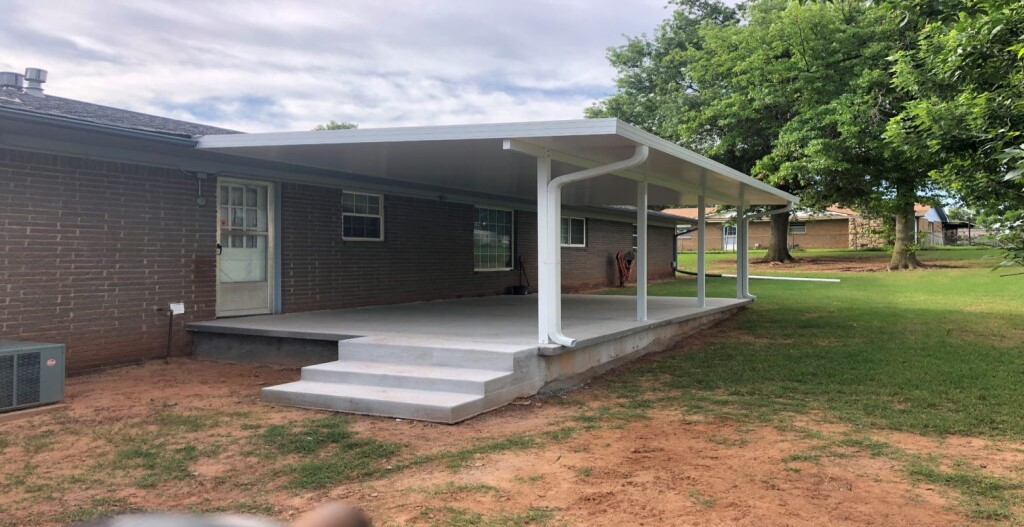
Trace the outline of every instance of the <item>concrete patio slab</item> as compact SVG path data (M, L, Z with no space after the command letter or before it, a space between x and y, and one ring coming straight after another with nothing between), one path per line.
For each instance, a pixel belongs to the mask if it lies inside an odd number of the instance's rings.
M537 300L535 295L519 296L508 295L345 309L221 319L188 324L189 331L335 341L366 336L408 336L429 337L445 340L466 340L491 344L532 345L537 343ZM674 297L649 297L648 321L635 321L635 297L608 295L563 295L563 323L564 333L578 340L577 348L590 345L647 328L654 327L745 305L751 301L725 298L708 298L704 309L698 308L696 298Z

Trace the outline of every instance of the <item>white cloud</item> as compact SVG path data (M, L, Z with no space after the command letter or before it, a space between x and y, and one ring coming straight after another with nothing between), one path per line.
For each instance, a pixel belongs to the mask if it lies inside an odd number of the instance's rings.
M364 127L377 126L578 118L590 101L612 92L614 71L606 63L605 48L623 43L623 34L649 33L668 13L663 1L570 0L561 2L476 0L424 1L243 1L19 0L5 0L5 16L0 22L0 69L18 71L31 65L51 71L46 89L51 94L248 131L306 129L331 119L357 121Z

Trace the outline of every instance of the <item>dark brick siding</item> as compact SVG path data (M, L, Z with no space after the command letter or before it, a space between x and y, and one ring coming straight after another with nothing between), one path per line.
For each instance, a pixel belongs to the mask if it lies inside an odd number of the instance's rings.
M173 353L189 354L192 340L182 326L187 322L212 319L215 307L215 205L196 206L197 179L178 170L0 149L0 338L66 343L70 373L163 356L167 342L167 314L156 309L174 301L184 301L188 313L175 319ZM385 195L385 240L381 242L341 241L340 189L282 183L282 305L287 312L503 293L519 280L514 272L474 272L472 257L472 205ZM587 248L563 248L564 284L568 292L615 284L614 253L632 246L631 224L589 219ZM651 228L651 280L671 278L671 228ZM516 212L517 249L527 262L531 285L536 286L535 214ZM204 181L204 195L214 196L216 181Z
M195 206L196 180L181 171L0 149L0 338L66 343L69 372L81 371L107 365L137 361L164 355L167 343L167 314L155 310L174 301L185 301L188 313L175 319L174 353L188 353L192 344L182 326L186 321L212 318L215 298L214 208Z
M477 272L473 269L472 229L474 214L472 205L387 195L384 200L384 241L342 241L340 236L342 221L339 208L342 190L285 183L282 187L282 305L285 312L294 312L355 306L501 294L519 282L516 273L507 271ZM632 224L596 219L587 219L587 248L563 248L563 288L567 293L617 284L614 253L632 247ZM516 254L524 257L531 285L536 286L536 218L533 212L516 211ZM671 278L672 228L652 227L650 231L650 276L653 281Z

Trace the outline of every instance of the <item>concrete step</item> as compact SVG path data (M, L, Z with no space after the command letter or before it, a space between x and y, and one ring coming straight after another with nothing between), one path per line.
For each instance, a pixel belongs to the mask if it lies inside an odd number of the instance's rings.
M457 367L501 371L513 371L516 359L533 356L537 353L537 346L437 339L426 337L400 336L395 337L375 336L344 340L339 342L339 359L345 361L403 363L430 366Z
M262 389L261 398L267 402L309 408L448 423L455 423L507 403L508 401L489 404L482 395L451 392L370 386L354 384L302 380L295 382Z
M514 377L511 371L502 371L422 365L418 364L342 360L302 368L301 380L383 387L452 392L481 395L506 388Z

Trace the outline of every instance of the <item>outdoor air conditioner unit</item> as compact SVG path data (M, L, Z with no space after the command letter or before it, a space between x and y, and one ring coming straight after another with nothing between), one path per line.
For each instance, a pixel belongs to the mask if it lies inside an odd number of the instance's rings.
M0 412L48 404L57 403L63 399L65 375L65 345L5 340L0 340Z

